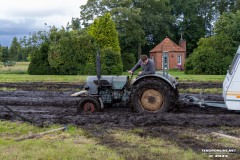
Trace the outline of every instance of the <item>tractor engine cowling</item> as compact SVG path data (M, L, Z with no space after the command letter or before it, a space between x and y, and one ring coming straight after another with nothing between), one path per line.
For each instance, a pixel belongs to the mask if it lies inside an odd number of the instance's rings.
M95 76L89 76L87 79L87 80L85 88L88 89L89 94L91 95L95 95L99 94L99 95L102 99L103 103L111 103L114 101L118 101L118 102L122 101L126 101L129 98L124 90L126 89L124 88L128 82L129 77L127 76L102 76L100 79L100 84L98 78Z
M125 94L127 93L123 90L112 90L111 88L107 87L102 87L99 91L99 95L102 99L103 103L112 104L110 103L117 102L126 102L129 98L128 94Z

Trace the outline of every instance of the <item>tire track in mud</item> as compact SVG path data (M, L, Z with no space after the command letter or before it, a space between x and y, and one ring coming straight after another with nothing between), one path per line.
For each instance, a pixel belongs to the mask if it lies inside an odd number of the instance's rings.
M69 96L75 91L64 91L72 89L67 87L61 88L61 85L56 87L58 91L51 91L47 89L43 91L33 90L36 86L31 84L32 90L0 91L0 119L17 120L22 120L20 118L5 108L4 105L9 107L17 113L33 121L38 124L45 123L53 123L83 125L101 124L111 126L148 126L155 125L153 126L163 125L186 126L203 126L207 127L224 126L240 126L240 121L238 121L240 114L229 111L225 109L211 108L200 108L190 103L186 103L183 101L179 101L177 107L175 107L173 111L167 113L157 114L140 114L132 111L127 107L119 107L106 108L101 112L87 115L77 114L77 105L80 99L81 98ZM211 100L222 100L221 95L211 95L202 95L204 99ZM182 93L180 97L185 96ZM52 86L56 86L59 84L55 84ZM63 91L59 91L59 89L63 89Z
M34 91L35 90L52 90L56 91L63 90L73 91L77 89L83 89L83 88L85 84L83 83L76 83L54 82L50 83L42 82L19 82L15 83L0 83L0 88L10 88L18 90ZM206 82L179 82L179 86L178 87L179 89L194 88L203 88L201 89L208 88L222 88L222 83L220 82L210 82L212 83Z

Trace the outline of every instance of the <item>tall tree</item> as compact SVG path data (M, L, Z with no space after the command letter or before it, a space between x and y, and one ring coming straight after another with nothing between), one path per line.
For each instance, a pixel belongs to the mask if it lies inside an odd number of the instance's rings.
M8 47L6 47L2 46L2 61L5 62L9 60L9 51Z
M50 35L49 42L50 42L48 54L48 61L50 65L50 67L54 68L57 72L57 74L72 75L80 74L84 74L85 69L87 61L88 61L88 56L91 55L95 54L95 49L93 43L93 38L87 34L85 30L74 30L68 31L62 27L59 31L57 28L52 28ZM94 70L96 69L92 68L90 69Z
M171 32L174 20L170 13L170 9L169 0L129 0L125 1L113 0L88 0L86 5L81 6L80 18L83 25L88 26L94 18L107 12L111 13L116 24L119 35L121 49L124 54L129 53L137 53L135 54L138 58L141 53L148 53L149 49L158 43L167 36L171 37L173 35Z
M3 60L3 48L0 43L0 62L4 61Z
M113 50L114 51L120 54L120 48L119 44L118 35L115 25L116 24L112 21L110 13L106 13L105 15L100 17L99 19L95 19L94 23L89 27L88 32L91 36L93 36L96 42L100 47L101 48L106 48L111 47Z
M72 18L70 28L74 29L72 30L77 30L81 29L80 20L79 18Z
M102 62L103 60L102 66L102 70L104 74L121 74L123 68L121 58L120 48L119 44L118 35L115 25L114 21L111 18L111 17L110 13L106 13L106 14L97 19L95 19L93 24L88 28L88 33L94 38L97 45L98 46L102 49ZM106 57L112 57L112 61L109 58ZM109 59L111 61L111 65L109 62Z
M187 0L189 1L181 0L171 0L172 10L172 14L176 17L175 28L175 37L179 37L180 34L183 34L183 38L187 41L187 55L191 54L193 50L197 47L197 43L199 39L206 36L210 36L212 33L212 24L215 17L214 16L214 3L213 1L203 0Z
M20 53L21 46L16 37L14 37L12 41L12 43L9 50L9 60L13 61L17 61L18 59L18 57Z
M173 34L172 32L174 20L174 18L171 14L171 10L170 1L168 0L135 0L134 3L134 7L136 8L140 8L141 10L140 15L142 20L141 25L144 31L146 43L143 47L143 53L148 53L150 49L151 49L160 42L167 36L173 38Z
M81 8L80 17L82 24L86 27L90 25L95 18L103 15L108 12L110 12L112 16L119 34L120 45L123 52L134 52L137 54L141 54L141 49L140 51L141 46L145 43L143 27L142 26L142 18L140 14L141 10L140 8L136 8L134 5L134 1L132 0L123 1L115 0L88 0L87 4L80 7Z
M235 13L228 13L226 12L221 15L219 19L216 23L214 30L215 34L208 38L203 38L199 41L198 46L194 51L187 61L186 66L186 72L190 73L203 74L225 74L228 67L236 51L236 50L240 43L240 31L239 27L240 23L240 10Z

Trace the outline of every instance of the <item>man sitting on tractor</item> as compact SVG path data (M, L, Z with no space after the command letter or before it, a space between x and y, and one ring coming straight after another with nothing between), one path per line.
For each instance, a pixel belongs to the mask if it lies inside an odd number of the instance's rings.
M142 67L142 71L140 71L138 75L140 76L148 74L155 74L155 62L151 59L148 58L147 55L141 55L140 59L136 65L130 70L129 69L128 73L133 74L134 71L141 67Z

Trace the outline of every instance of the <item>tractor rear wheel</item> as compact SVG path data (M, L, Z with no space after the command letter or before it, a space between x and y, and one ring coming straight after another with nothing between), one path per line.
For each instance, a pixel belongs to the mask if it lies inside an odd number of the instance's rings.
M133 85L133 90L131 96L131 101L133 106L136 111L140 113L145 112L154 113L165 112L173 108L174 107L177 96L171 86L162 80L161 79L153 78L147 78L149 79L144 79L134 86Z
M86 96L88 97L82 97L79 104L77 109L78 113L85 113L85 114L89 113L93 113L99 111L101 110L99 109L101 109L99 100L93 97L92 97Z

